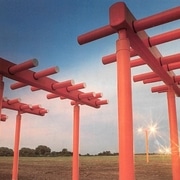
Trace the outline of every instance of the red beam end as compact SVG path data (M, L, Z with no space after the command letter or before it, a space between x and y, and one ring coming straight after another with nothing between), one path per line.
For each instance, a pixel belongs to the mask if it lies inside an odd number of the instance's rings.
M78 83L80 84L76 84L72 86L68 86L67 89L67 91L75 91L79 89L85 88L86 86L86 84L84 83Z
M39 79L39 78L51 75L59 72L59 68L56 66L54 67L52 67L38 72L34 73L34 77L35 79Z
M38 65L38 60L36 59L32 59L30 60L29 60L23 63L15 65L9 68L9 72L10 74L14 74L18 72L20 72L24 70L26 70L30 68L35 67Z
M160 86L152 87L151 89L152 93L159 92L157 93L167 92L168 90L168 86L166 85L162 85Z
M59 98L60 96L52 93L51 94L47 94L46 98L47 96L47 99Z
M116 32L116 30L114 30L111 26L107 25L107 26L102 27L98 29L92 31L79 36L78 36L77 40L80 45L96 40L107 36L112 34Z
M95 93L94 92L90 92L88 93L81 93L79 94L79 98L80 100L86 98L90 99L88 98L94 98L95 97Z
M11 105L12 104L18 103L22 100L19 98L15 98L17 99L13 99L9 100L10 99L7 100L7 104Z
M32 86L31 89L31 91L35 91L42 90L40 88Z
M12 90L13 90L27 86L27 84L20 82L16 82L18 83L11 84L10 87Z
M148 72L150 73L146 73L133 76L133 81L135 82L142 81L146 79L149 79L158 77L158 75L157 74L153 72Z
M40 115L44 116L45 114L49 112L48 110L44 109L40 109L39 114Z
M37 104L39 105L34 105L30 108L33 110L41 108L41 105Z
M109 103L108 100L97 100L96 103L97 106L101 105L105 105Z
M178 20L180 19L180 7L175 7L175 8L167 10L163 12L147 17L140 20L135 21L134 24L134 28L136 31L136 32L147 29L153 27L163 24L173 21Z
M69 86L73 86L74 84L74 80L69 80L65 81L52 84L52 89L56 90L57 89L61 88L65 88Z

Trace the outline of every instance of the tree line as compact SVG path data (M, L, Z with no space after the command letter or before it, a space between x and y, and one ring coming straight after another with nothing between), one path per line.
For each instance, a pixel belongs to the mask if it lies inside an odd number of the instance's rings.
M59 156L72 156L73 153L69 151L65 148L61 149L63 150L58 152L54 151L51 152L51 149L48 147L44 145L40 145L34 149L29 148L25 147L21 148L19 151L19 156L22 157L45 157L50 156L54 157ZM14 153L12 149L5 147L0 147L0 156L13 156Z
M67 150L69 149L65 148L64 148L60 151L59 152L53 151L48 147L44 145L40 145L33 149L25 147L21 148L19 151L19 156L22 157L49 157L66 156L71 156L74 154L71 152ZM5 147L0 147L0 156L13 156L14 153L12 149ZM119 154L117 153L111 153L111 151L104 151L99 153L95 156L115 156ZM93 156L88 153L83 156ZM81 157L81 154L80 155Z

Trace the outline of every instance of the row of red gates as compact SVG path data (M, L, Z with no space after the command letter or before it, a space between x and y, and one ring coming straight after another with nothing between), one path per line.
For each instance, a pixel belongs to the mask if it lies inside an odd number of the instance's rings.
M157 92L159 93L166 92L167 94L171 146L172 166L172 170L173 180L179 180L180 176L179 172L180 168L179 145L177 119L175 96L180 97L180 76L176 75L172 70L180 68L180 54L174 54L163 58L159 50L154 46L178 39L180 39L180 29L173 30L168 32L151 37L148 36L144 30L149 28L180 19L180 6L139 20L136 20L124 2L119 2L112 5L109 9L109 24L105 26L82 35L78 37L79 44L84 44L115 33L119 34L116 44L116 53L103 57L102 61L105 64L116 62L117 66L118 117L119 161L119 180L135 180L134 166L133 143L133 126L132 105L131 68L136 66L147 65L151 68L152 72L147 73L134 76L133 79L135 82L140 81L147 83L162 81L162 85L157 87L152 87L152 92ZM39 115L45 115L47 110L36 105L32 106L19 102L19 99L10 100L3 98L4 85L3 80L3 76L18 81L17 83L11 85L11 89L15 89L30 85L32 91L41 89L51 93L47 95L48 99L59 97L62 99L68 99L72 100L71 104L74 105L74 122L73 145L73 167L72 180L79 180L79 105L87 105L96 108L108 103L107 100L101 100L101 93L93 93L95 92L84 93L79 90L85 87L85 83L75 84L71 79L60 83L46 76L59 72L58 68L54 67L38 72L34 72L28 69L36 66L38 63L36 59L30 60L18 65L1 58L0 61L0 112L2 121L6 119L6 115L1 113L2 108L12 109L18 111L16 127L14 152L13 173L12 179L15 180L18 178L18 157L20 130L21 114L28 113ZM136 55L138 58L131 60Z

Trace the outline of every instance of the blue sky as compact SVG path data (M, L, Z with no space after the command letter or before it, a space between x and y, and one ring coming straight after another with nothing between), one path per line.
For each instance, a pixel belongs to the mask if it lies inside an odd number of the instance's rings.
M60 81L74 79L76 83L85 82L87 85L83 92L93 91L98 92L103 92L103 98L109 99L109 105L103 106L99 109L95 109L87 106L81 106L80 141L80 153L96 153L106 150L117 152L117 123L116 78L116 63L104 66L101 62L101 57L115 52L115 42L118 35L114 35L83 45L79 45L77 41L77 36L89 31L103 26L108 24L108 11L110 6L117 1L109 0L52 0L30 0L26 1L20 0L1 0L0 5L0 25L1 29L0 38L0 56L14 63L19 63L32 58L37 58L40 65L32 70L37 71L53 66L57 66L61 69L59 73L50 77ZM8 86L14 81L4 78L5 86L4 96L11 98L21 97L22 102L33 104L40 104L50 111L45 117L41 117L25 114L22 116L22 126L20 147L27 147L34 148L41 144L49 146L52 150L59 151L63 148L67 148L72 151L72 126L73 108L70 104L70 100L62 100L56 99L50 100L46 100L46 92L41 91L37 92L31 92L29 87L12 91ZM144 140L142 135L137 134L137 128L141 126L146 126L151 122L158 123L159 131L158 136L154 137L150 137L150 151L156 151L160 143L163 146L168 146L168 121L166 101L166 94L152 94L150 90L151 85L144 85L140 83L133 83L133 102L134 124L134 142L135 152L144 152ZM153 0L149 1L135 0L126 0L125 2L132 13L138 19L175 7L179 5L179 0ZM16 112L2 109L10 118L4 123L0 123L0 146L6 146L13 149L15 121ZM154 28L148 29L147 33L151 36L180 27L180 20ZM158 47L163 55L170 55L179 52L179 39L171 43L167 43ZM143 72L147 72L147 68L142 67L132 69L132 74L138 74ZM178 97L177 99L177 110L179 106Z

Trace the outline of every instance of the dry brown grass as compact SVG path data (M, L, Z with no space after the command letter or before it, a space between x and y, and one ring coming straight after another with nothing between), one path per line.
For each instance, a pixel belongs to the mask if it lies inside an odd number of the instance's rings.
M20 158L19 169L19 180L71 180L72 168L71 170L72 162L72 157L39 157L35 158L34 156L29 158ZM118 156L106 156L102 157L98 156L88 156L86 157L80 157L80 180L118 180ZM154 155L150 156L150 162L147 164L145 161L145 155L135 155L135 162L136 180L155 180L153 179L160 180L172 180L171 171L170 157L163 155ZM12 173L12 158L8 157L0 157L0 179L5 180L10 180Z

